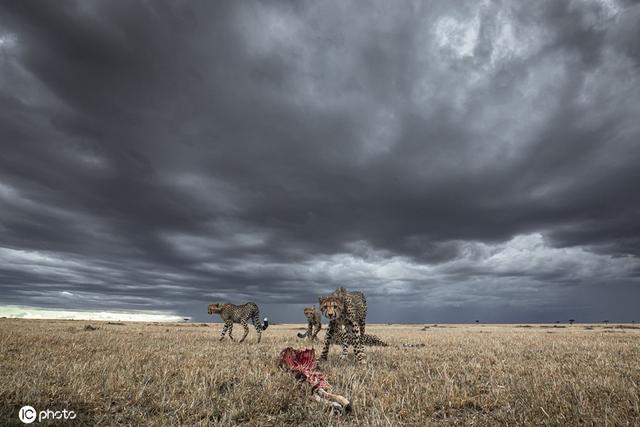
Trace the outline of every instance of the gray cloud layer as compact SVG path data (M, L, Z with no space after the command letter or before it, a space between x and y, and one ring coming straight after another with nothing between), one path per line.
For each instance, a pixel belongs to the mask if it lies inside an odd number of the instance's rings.
M640 178L640 7L624 2L416 2L411 4L328 2L74 2L40 3L24 1L0 5L0 302L44 307L158 309L204 318L203 303L212 300L256 300L280 320L300 320L298 309L339 284L362 289L370 296L372 321L466 321L479 317L493 321L619 318L626 321L640 316L635 302L640 296L640 201L636 188Z

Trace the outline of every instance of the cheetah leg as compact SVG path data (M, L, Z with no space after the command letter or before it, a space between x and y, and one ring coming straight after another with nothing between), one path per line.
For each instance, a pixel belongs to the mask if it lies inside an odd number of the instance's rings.
M256 330L258 337L257 341L259 344L261 340L262 326L260 322L260 319L258 314L255 314L253 317L253 324Z
M244 330L244 333L242 337L239 342L242 343L246 338L249 332L249 329L247 324L246 321L242 321L241 324Z
M364 337L364 324L360 323L358 327L358 334L354 338L354 351L357 362L361 364L366 364L366 357L364 351L363 341Z
M228 323L225 323L220 336L219 341L221 341L223 340L226 333L229 328L229 327Z
M330 345L333 334L337 333L336 328L336 321L331 320L329 324L328 329L326 333L325 338L323 349L320 358L320 360L327 360Z
M235 339L232 334L233 324L231 321L228 325L229 336L233 342Z
M348 354L348 349L349 345L355 343L354 338L354 332L353 327L350 323L345 324L345 329L343 334L342 347L342 351L341 358L346 358Z
M343 356L347 356L347 342L350 342L354 347L354 352L356 356L356 360L358 360L360 352L361 341L361 337L360 322L356 323L350 321L345 323L346 330L346 334L349 338L345 338L345 343L343 346ZM357 319L356 312L353 307L348 307L347 309L348 319Z
M308 326L306 331L304 335L308 340L313 340L312 330L313 326L312 322L308 322Z
M317 338L317 336L320 331L322 327L322 324L320 323L318 323L316 327L315 332L313 334L311 339L314 340L318 339Z
M224 335L227 333L227 329L229 329L229 328L226 323L225 324L222 328L222 333L220 334L220 338L217 340L222 341L224 339Z

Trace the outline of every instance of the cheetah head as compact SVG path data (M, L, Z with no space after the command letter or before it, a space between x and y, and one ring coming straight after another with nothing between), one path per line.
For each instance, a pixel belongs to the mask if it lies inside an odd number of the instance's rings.
M222 309L223 305L224 304L217 303L213 303L215 304L209 304L208 307L208 314L212 315L210 314L220 313Z
M335 320L341 317L341 316L344 311L344 303L341 299L331 295L326 297L320 297L319 300L321 313L330 320Z
M305 307L304 310L304 314L306 318L310 320L314 320L316 311L315 306L313 307Z

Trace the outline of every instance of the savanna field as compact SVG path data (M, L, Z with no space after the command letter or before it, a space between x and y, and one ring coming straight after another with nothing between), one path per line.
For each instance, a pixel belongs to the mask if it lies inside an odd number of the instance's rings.
M271 325L258 345L253 327L244 343L218 340L222 324L112 323L103 322L0 319L0 424L22 425L17 415L22 406L76 411L77 417L64 425L230 425L260 426L297 425L326 426L359 425L640 425L640 326L629 325L369 325L367 331L388 341L390 347L367 347L368 366L355 366L351 349L349 358L341 361L339 346L332 346L328 361L320 364L335 392L346 396L353 402L352 414L334 415L328 407L311 399L309 387L277 367L277 356L284 347L302 347L311 345L295 336L305 325ZM242 327L235 325L234 336L241 337ZM319 355L321 341L313 345ZM406 343L426 346L402 347Z

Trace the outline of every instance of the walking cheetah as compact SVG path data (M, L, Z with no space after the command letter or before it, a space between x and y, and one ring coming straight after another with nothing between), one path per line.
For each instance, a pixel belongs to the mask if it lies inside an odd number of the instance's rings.
M244 334L239 342L243 342L247 336L249 331L248 324L249 320L251 320L255 328L258 335L258 343L260 342L262 330L268 328L268 320L264 324L260 324L259 308L255 303L251 302L241 305L236 305L228 303L217 303L208 305L208 314L219 314L224 322L224 326L219 340L222 341L228 329L230 339L235 341L232 335L233 323L240 323L244 329Z

